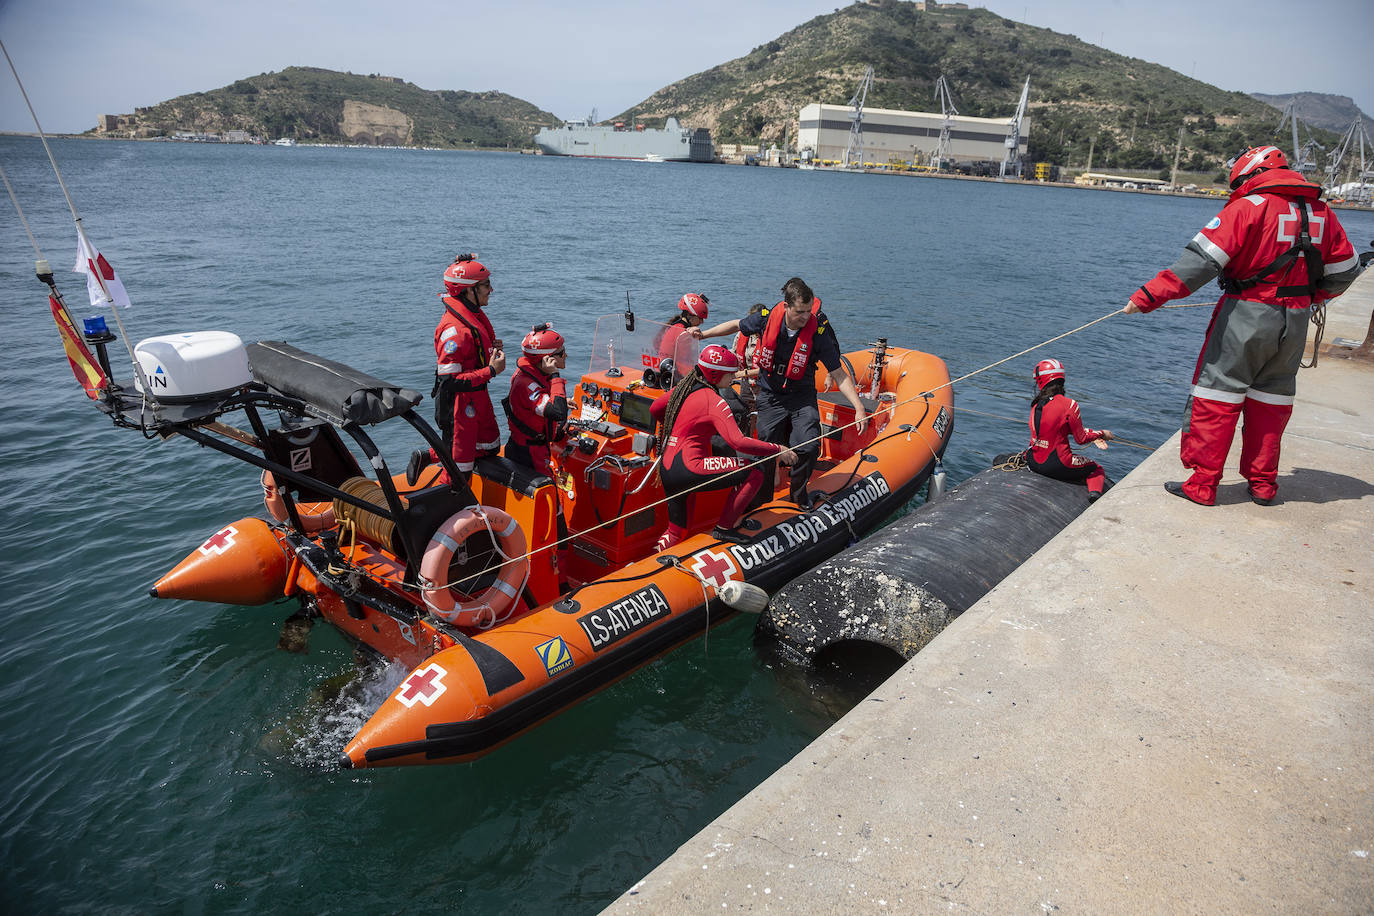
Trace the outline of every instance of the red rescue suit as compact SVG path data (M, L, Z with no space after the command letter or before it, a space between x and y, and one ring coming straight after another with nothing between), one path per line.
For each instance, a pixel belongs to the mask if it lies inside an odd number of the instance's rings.
M735 456L721 456L712 454L712 436L718 436L733 450L756 456L771 456L781 452L781 446L742 435L727 403L714 387L702 383L687 396L678 411L664 447L660 474L668 500L669 530L659 545L660 550L679 542L686 534L689 518L689 501L694 492L737 487L721 514L720 525L727 528L733 527L763 484L765 464L749 467L749 459ZM671 391L657 398L651 406L651 414L660 421L664 418Z
M1074 453L1069 444L1070 435L1081 445L1103 438L1103 431L1085 428L1082 423L1078 405L1074 399L1060 394L1032 407L1029 422L1032 437L1026 454L1029 466L1036 472L1055 479L1070 481L1085 480L1090 494L1101 495L1105 482L1105 472L1097 463Z
M487 362L496 338L492 325L484 312L448 295L441 295L446 311L435 330L435 346L437 362L435 387L436 417L442 436L451 443L452 456L460 471L472 471L476 457L494 454L500 446L500 436L487 386L494 374Z
M504 454L507 458L550 477L554 476L551 460L552 448L566 441L569 409L566 397L566 381L559 376L550 376L541 371L532 356L522 355L512 376L507 404L510 433Z
M1275 497L1281 437L1292 411L1298 370L1305 344L1310 306L1342 294L1358 272L1358 258L1333 212L1318 199L1321 189L1287 168L1260 171L1233 192L1225 208L1189 242L1180 258L1130 297L1143 313L1188 295L1220 275L1225 292L1216 305L1193 378L1189 413L1183 432L1180 458L1194 472L1182 488L1191 501L1212 505L1239 419L1244 415L1240 469L1256 499Z

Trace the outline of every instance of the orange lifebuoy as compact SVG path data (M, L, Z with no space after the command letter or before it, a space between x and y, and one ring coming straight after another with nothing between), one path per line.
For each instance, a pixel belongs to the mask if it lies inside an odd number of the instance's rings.
M524 532L511 516L500 509L482 506L464 509L454 514L435 533L423 554L420 574L428 584L423 593L425 603L436 616L460 626L488 627L506 616L518 597L527 577L529 565ZM457 601L448 585L449 568L454 554L468 537L483 531L489 532L496 542L498 551L512 561L500 567L497 578L488 588L464 602Z
M313 533L332 527L337 523L332 502L296 502L297 513L306 532ZM265 505L271 516L279 522L285 522L288 518L285 502L271 472L264 470L260 478L263 488Z

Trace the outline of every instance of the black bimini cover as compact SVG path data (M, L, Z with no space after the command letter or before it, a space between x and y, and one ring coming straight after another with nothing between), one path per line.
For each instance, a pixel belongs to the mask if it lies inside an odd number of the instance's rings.
M246 346L251 372L256 380L285 395L302 400L328 418L343 424L351 423L370 425L401 415L421 402L423 396L414 390L392 385L343 364L311 354L280 341L263 341Z

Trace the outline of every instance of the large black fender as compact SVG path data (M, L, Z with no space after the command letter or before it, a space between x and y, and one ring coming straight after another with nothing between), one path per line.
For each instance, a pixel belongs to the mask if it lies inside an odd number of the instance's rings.
M980 473L789 583L773 596L758 625L762 635L777 639L795 656L815 661L856 644L885 647L901 659L910 659L955 619L1057 534L1089 505L1085 485L1052 480L1025 469L1009 471L994 468Z

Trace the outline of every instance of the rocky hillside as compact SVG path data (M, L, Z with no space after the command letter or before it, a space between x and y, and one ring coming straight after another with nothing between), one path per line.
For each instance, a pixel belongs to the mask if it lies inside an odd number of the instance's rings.
M717 142L781 141L785 123L795 137L797 110L809 102L848 104L868 64L876 71L868 106L934 111L934 83L944 73L961 115L1011 117L1025 77L1032 78L1030 158L1081 167L1092 145L1094 168L1160 169L1171 165L1180 126L1186 126L1181 166L1196 171L1220 169L1224 161L1251 143L1271 139L1280 114L1264 102L1238 92L1227 92L1153 63L1112 53L1071 36L1015 22L981 9L919 9L917 4L895 0L868 0L817 17L740 57L665 87L631 109L637 118L652 124L672 114L690 125L711 127Z
M294 67L243 79L219 89L182 96L121 116L117 126L90 132L110 136L156 137L183 131L219 133L238 129L266 139L293 137L304 141L343 142L440 147L520 148L529 146L539 126L557 123L555 116L515 97L496 91L426 90L395 77L369 76L314 68Z
M1374 120L1362 112L1352 99L1346 96L1307 92L1271 95L1262 93L1249 93L1252 97L1283 111L1291 98L1296 98L1295 110L1299 119L1304 123L1343 135L1357 116L1364 118L1366 129L1374 133Z

